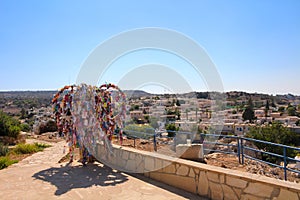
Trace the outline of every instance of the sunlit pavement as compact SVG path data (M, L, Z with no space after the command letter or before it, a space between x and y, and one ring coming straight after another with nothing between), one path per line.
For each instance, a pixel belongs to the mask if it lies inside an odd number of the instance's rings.
M0 199L88 199L139 199L144 200L149 199L202 199L195 195L175 188L152 180L140 175L131 175L114 170L99 163L89 164L85 167L76 161L70 165L66 163L57 163L63 155L65 142L51 143L52 147L46 149L42 152L37 153L6 169L0 171Z

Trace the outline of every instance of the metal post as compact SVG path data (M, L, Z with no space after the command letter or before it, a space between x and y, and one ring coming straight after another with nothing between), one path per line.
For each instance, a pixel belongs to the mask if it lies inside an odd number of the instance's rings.
M242 161L243 166L244 164L244 155L243 142L243 138L241 138L240 147L241 147Z
M175 146L176 148L177 144L177 141L175 131L174 133L174 137L173 138Z
M240 155L241 157L240 152L240 147L241 149L240 144L240 138L237 138L237 152L238 156L239 164L241 164L241 158Z
M284 178L286 182L287 180L287 160L286 151L286 147L283 147L283 151L284 163Z
M157 151L156 137L156 133L154 133L153 141L154 143L154 150Z

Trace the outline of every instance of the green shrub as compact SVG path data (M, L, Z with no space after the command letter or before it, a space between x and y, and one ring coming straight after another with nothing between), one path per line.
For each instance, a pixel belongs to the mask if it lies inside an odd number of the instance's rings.
M21 124L21 130L25 132L29 132L31 129L30 125L28 123L25 123Z
M4 168L8 167L8 166L18 162L17 160L11 160L7 157L0 157L0 170Z
M259 140L280 144L291 146L299 146L300 144L300 137L298 133L293 132L282 124L278 122L274 122L270 125L269 125L262 127L259 126L253 127L250 130L246 135L246 137L253 138ZM283 154L283 148L281 147L259 142L254 142L255 145L261 150L281 155ZM268 154L263 154L262 158L267 161L270 162L275 163L279 163L283 160L282 159ZM286 153L288 157L292 157L293 158L297 155L298 151L291 149L287 149Z
M46 148L51 147L51 145L43 143L34 143L34 144L40 151Z
M12 117L1 111L0 112L0 136L7 136L15 138L17 138L19 134L21 129L20 124L20 122L16 119Z
M38 148L35 145L31 144L19 144L15 147L14 151L15 153L20 154L28 154L38 152Z
M9 130L8 135L10 137L17 138L21 130L20 126L15 126L17 125L14 126L10 126L8 130Z
M17 154L28 154L35 153L41 151L45 148L50 147L50 145L44 144L35 143L33 144L19 144L15 147L14 152Z
M7 155L9 150L7 146L2 144L1 142L0 144L0 156L6 156Z
M175 136L175 132L179 130L180 129L176 127L175 124L171 123L172 124L166 124L166 126L165 127L168 133L168 137L174 137Z

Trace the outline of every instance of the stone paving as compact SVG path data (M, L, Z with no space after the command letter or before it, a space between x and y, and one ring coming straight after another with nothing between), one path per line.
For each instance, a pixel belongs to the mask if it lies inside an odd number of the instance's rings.
M99 163L89 164L84 167L79 163L75 162L70 165L66 163L57 163L63 156L65 142L51 143L52 147L46 148L43 152L39 152L7 168L0 171L0 199L70 199L74 200L79 199L135 199L141 200L154 199L201 199L201 197L152 180L139 175L131 175L114 170ZM34 142L32 140L28 142Z

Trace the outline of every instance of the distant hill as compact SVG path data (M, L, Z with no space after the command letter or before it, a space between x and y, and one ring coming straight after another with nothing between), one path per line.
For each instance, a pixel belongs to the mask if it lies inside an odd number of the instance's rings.
M9 91L7 92L0 92L0 109L7 113L12 115L16 115L20 113L22 108L26 110L28 109L35 108L46 107L50 105L54 94L57 92L55 91Z
M58 90L54 91L55 90L51 91L5 91L0 92L0 107L10 102L20 107L27 107L27 108L32 106L36 107L50 105L52 99L54 94L56 94ZM292 95L294 94L278 95L275 96L267 94L250 93L239 91L230 91L232 92L227 92L223 94L227 100L233 100L231 101L237 100L241 98L249 98L250 96L253 100L257 99L264 100L268 99L272 99L276 102L295 101L300 100L300 96ZM179 97L183 98L187 98L210 99L216 92L192 92L180 94L153 94L146 92L142 90L124 90L125 95L129 98L137 98L144 97L161 96L173 98Z
M0 98L50 98L50 97L52 98L53 96L57 91L0 91Z
M152 94L141 90L124 90L123 92L125 93L126 97L133 98L139 98L145 96L153 96L156 94Z

